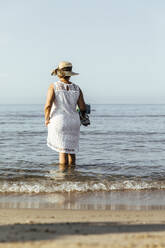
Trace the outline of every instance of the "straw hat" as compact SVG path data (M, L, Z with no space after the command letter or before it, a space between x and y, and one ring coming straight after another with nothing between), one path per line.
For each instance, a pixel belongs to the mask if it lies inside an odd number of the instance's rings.
M63 76L70 76L79 75L79 73L76 73L72 71L72 63L66 61L62 61L62 63L61 61L56 69L52 71L51 75L55 75L60 76L58 75Z

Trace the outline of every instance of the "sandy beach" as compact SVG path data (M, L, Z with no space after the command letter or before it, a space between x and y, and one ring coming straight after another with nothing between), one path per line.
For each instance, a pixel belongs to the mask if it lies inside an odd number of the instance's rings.
M67 247L109 247L118 248L122 247L157 248L165 247L165 210L133 211L109 211L87 210L89 211L81 210L63 210L41 209L1 209L0 214L0 247L6 248L7 247L21 248L32 247L43 247L47 248L56 247L60 248Z

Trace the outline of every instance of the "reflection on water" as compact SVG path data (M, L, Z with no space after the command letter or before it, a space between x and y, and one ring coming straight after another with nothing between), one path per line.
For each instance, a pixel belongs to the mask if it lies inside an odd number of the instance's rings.
M33 194L30 195L26 194L2 194L0 198L0 208L34 208L61 209L84 210L138 210L165 209L165 204L164 191L158 190L160 191L141 191L109 192L105 192L83 193L62 193L64 194L59 193L47 194L48 195L42 194L37 194L39 195Z
M71 165L59 164L59 170L62 172L67 172L68 174L73 173L73 172L76 167L76 165Z

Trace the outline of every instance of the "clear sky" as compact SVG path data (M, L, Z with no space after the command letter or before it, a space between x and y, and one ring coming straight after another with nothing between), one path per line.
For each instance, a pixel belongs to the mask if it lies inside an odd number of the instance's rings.
M165 0L159 0L56 0L0 0L0 103L45 103L45 97L49 84L58 79L50 76L51 70L55 68L61 60L67 60L73 62L73 70L81 74L72 78L72 82L78 83L85 95L86 102L91 103L165 103Z

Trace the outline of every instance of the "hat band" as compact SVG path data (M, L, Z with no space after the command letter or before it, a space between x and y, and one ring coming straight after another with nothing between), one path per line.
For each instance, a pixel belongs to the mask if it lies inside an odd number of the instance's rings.
M63 71L72 71L72 67L70 66L71 67L66 67L60 69Z

